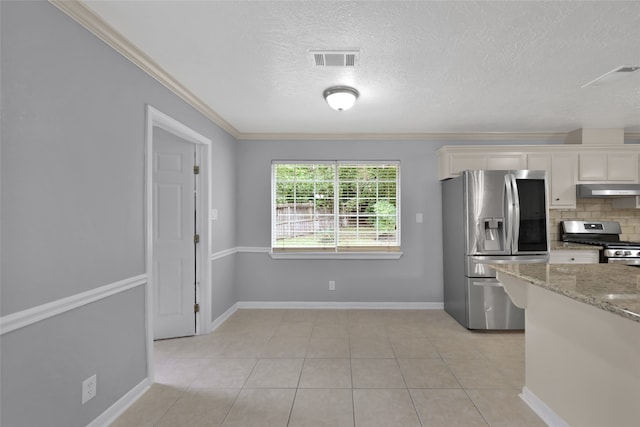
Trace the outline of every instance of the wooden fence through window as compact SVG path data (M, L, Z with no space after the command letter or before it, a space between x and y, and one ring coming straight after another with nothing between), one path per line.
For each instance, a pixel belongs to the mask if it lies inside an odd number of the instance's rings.
M276 229L276 240L285 239L304 236L313 235L323 231L330 231L334 229L334 220L331 212L327 210L317 210L314 213L314 207L313 203L308 203L302 204L277 204L275 221Z

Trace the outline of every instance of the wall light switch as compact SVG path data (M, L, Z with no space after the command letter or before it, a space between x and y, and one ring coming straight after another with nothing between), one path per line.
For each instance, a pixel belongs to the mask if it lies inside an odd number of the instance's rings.
M423 213L416 213L416 223L423 223Z
M218 218L218 210L216 209L211 209L210 214L210 218L212 221L216 221Z

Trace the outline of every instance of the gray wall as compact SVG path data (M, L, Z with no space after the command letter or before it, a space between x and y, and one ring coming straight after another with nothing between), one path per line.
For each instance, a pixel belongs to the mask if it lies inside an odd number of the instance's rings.
M1 337L2 353L1 367L2 373L2 417L0 424L4 427L52 427L85 426L141 381L146 377L144 311L139 308L144 306L145 296L144 289L139 287L130 290L6 334ZM97 375L98 392L95 398L81 406L81 382L93 374Z
M235 176L236 172L236 141L227 135L219 132L221 135L216 136L212 150L213 166L212 173L211 206L218 211L218 220L211 221L212 245L212 253L236 247L236 199L237 193ZM213 260L211 264L212 284L211 317L210 321L214 320L231 307L237 300L235 282L235 255Z
M239 301L329 301L352 302L443 302L442 275L442 248L440 184L437 175L437 150L441 145L472 144L545 144L549 141L324 141L238 141L238 164L237 183L239 196L237 202L238 221L237 236L239 246L270 247L270 176L271 160L401 160L401 244L403 255L397 260L275 260L263 253L239 253L237 261L237 295ZM420 212L424 214L424 223L416 224L415 215ZM328 291L328 280L336 280L336 291Z
M145 273L144 206L144 158L145 104L150 104L213 140L213 206L220 210L220 219L213 224L213 250L234 248L235 140L150 77L47 2L0 2L2 119L1 192L2 225L0 314L4 316ZM139 287L2 335L1 381L1 426L80 426L96 418L146 376L146 354L144 346L144 289ZM214 319L236 302L233 260L219 267L213 262ZM98 396L82 407L80 397L81 380L98 373Z

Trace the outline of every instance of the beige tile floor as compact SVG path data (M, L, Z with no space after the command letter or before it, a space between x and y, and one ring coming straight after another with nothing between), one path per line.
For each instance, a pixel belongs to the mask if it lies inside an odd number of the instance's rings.
M210 335L155 342L156 384L114 423L114 427L169 426L332 426L385 426L496 426L513 427L546 425L517 397L524 383L524 334L516 332L470 332L463 328L444 312L437 310L239 310Z

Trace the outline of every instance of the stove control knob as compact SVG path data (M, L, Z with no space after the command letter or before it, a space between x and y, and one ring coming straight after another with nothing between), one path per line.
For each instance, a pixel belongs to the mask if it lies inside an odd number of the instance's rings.
M625 256L631 256L631 251L627 250L625 250L624 253Z
M623 253L623 251L617 250L614 253L615 256L621 256Z

